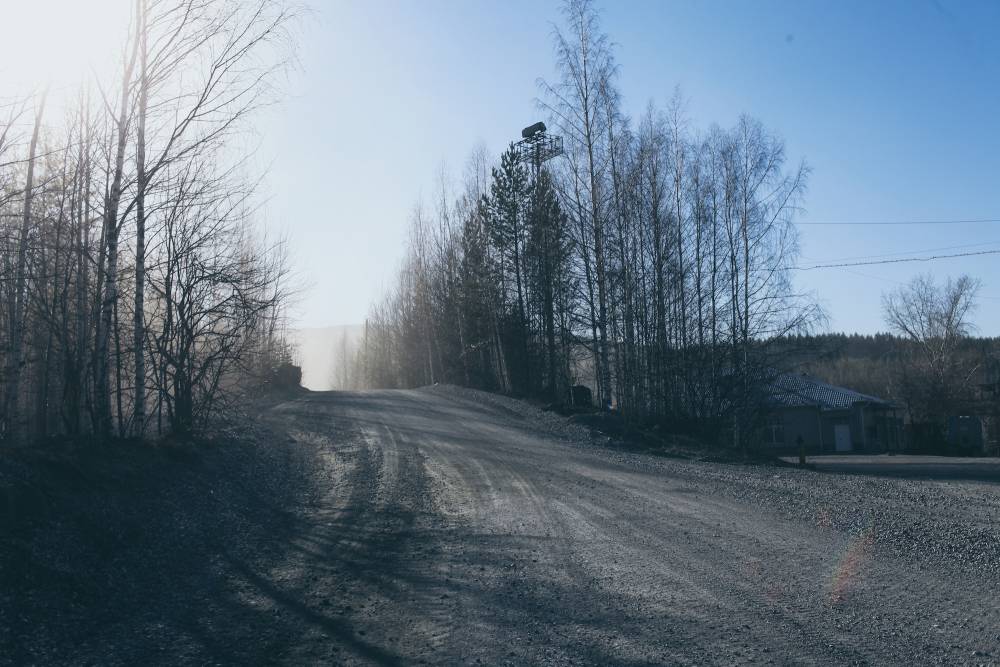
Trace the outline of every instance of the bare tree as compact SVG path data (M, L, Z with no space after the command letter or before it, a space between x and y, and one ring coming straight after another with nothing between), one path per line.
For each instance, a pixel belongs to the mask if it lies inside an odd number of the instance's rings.
M100 436L109 437L112 429L112 409L109 364L109 341L113 333L114 315L118 300L118 274L120 222L119 213L125 175L125 159L128 142L131 113L132 77L136 59L138 41L132 40L133 46L123 68L117 114L113 119L116 135L109 187L104 202L102 241L102 273L103 283L97 327L95 358L96 363L95 390L97 408L96 429Z
M266 243L255 231L257 212L251 200L255 184L244 152L233 141L246 135L252 113L279 98L276 82L294 54L288 39L295 8L283 0L134 0L131 27L123 36L120 76L111 86L97 79L83 85L75 107L66 111L64 127L42 114L44 96L37 105L30 142L19 136L14 126L31 105L22 101L0 104L0 250L0 367L3 383L0 426L7 436L23 429L27 437L40 438L56 433L143 436L154 404L157 416L173 409L175 425L187 429L204 421L243 376L277 365L264 357L287 358L287 347L280 340L288 291L287 264L281 243ZM201 251L210 247L218 253L211 263ZM164 372L182 379L170 385ZM165 361L166 353L188 356ZM171 239L167 229L183 232ZM188 290L183 299L174 290Z
M28 242L33 221L32 214L32 203L34 198L36 157L41 126L48 91L42 93L36 109L27 162L21 221L21 226L19 231L14 272L14 285L10 308L8 372L6 374L6 390L4 408L4 428L0 429L0 437L12 436L16 440L20 435L18 402L20 395L21 368L23 360L24 318L26 295Z
M605 182L608 165L607 126L607 104L609 96L614 96L613 80L617 71L608 37L601 31L598 14L591 0L570 0L562 6L568 29L565 34L557 30L554 36L560 80L554 84L538 81L546 99L540 104L553 115L569 146L571 187L567 190L573 193L573 206L566 207L586 236L576 245L583 253L588 290L596 293L596 303L592 304L596 378L601 405L607 405L611 399L611 386L608 320L609 297L606 247L607 197Z
M971 378L978 363L959 354L960 345L973 329L969 318L975 311L980 282L966 275L938 284L930 274L916 276L906 285L883 295L883 311L888 327L912 342L916 353L904 356L900 381L912 416L915 420L940 421L967 398Z
M133 429L138 436L143 432L146 406L145 389L144 279L147 194L156 186L161 173L175 162L196 159L219 149L225 140L232 137L247 116L272 100L271 80L289 63L286 57L263 59L260 52L287 44L287 25L295 15L286 5L276 0L257 0L250 4L218 0L136 0L136 42L139 58L136 152L136 192L126 214L135 209L136 226L133 331L134 372ZM151 96L155 126L150 137L146 133Z
M226 388L229 375L240 368L240 363L255 338L253 334L269 328L268 316L285 296L280 287L288 273L281 254L258 249L250 225L252 189L230 182L225 175L210 177L210 165L201 165L199 169L189 169L178 177L154 263L150 267L150 287L155 295L151 312L158 387L173 432L186 433L206 422Z

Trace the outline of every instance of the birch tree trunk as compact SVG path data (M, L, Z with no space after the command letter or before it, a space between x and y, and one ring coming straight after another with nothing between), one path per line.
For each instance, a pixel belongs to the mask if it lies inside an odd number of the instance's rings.
M142 438L146 419L145 335L144 306L146 209L145 198L148 183L146 171L146 121L149 89L148 70L148 11L147 0L136 0L137 28L137 38L139 53L139 93L137 119L137 167L135 276L133 322L134 390L133 421L133 436Z
M112 179L105 203L103 219L106 262L104 269L101 304L97 329L95 357L96 375L95 399L97 411L95 429L99 436L108 437L112 430L111 390L109 368L109 341L114 321L118 295L118 240L119 234L118 213L121 200L125 155L128 140L129 106L132 78L138 47L135 42L131 56L124 68L121 84L121 97L116 121L117 137Z
M26 273L28 238L31 230L32 214L32 203L34 192L34 175L38 140L47 96L46 90L42 95L37 109L30 143L20 232L19 236L15 272L15 286L11 311L10 335L11 339L7 373L7 391L5 399L4 412L6 427L5 438L13 440L21 439L23 422L18 408L23 351L24 321L26 294Z

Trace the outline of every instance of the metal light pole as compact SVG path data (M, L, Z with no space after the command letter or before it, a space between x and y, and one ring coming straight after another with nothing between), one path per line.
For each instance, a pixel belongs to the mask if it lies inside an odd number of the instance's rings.
M533 217L538 215L539 195L539 181L541 165L546 161L564 154L562 136L548 135L544 122L538 122L523 129L521 140L514 145L518 164L530 164L532 168L531 213ZM555 381L555 362L554 351L550 335L549 356L548 362L549 370L549 390L554 398L556 394ZM541 227L545 249L549 248L549 225L542 222ZM546 280L551 282L550 269L546 260L545 264ZM529 362L528 369L528 381L530 387L532 374ZM527 340L525 337L525 358L528 359ZM522 326L526 326L522 308Z

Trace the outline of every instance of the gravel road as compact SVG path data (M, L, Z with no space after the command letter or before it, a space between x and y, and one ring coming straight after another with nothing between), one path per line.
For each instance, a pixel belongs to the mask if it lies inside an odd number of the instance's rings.
M698 665L737 664L1000 665L1000 484L968 470L921 461L915 477L886 477L859 459L863 474L698 462L629 453L554 414L505 398L448 386L412 391L304 394L268 403L219 442L139 447L126 443L103 450L26 452L0 460L0 664L145 665L287 664L292 665Z
M974 480L915 480L830 474L773 466L742 466L674 460L614 451L557 417L502 398L445 387L413 391L311 394L280 404L264 416L272 427L286 429L298 448L316 459L316 480L286 554L271 570L245 577L244 603L274 610L300 631L277 658L290 663L387 664L901 664L1000 664L1000 485Z

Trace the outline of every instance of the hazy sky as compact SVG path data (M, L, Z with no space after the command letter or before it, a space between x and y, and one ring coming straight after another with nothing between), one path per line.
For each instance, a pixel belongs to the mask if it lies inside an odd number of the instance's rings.
M805 159L813 169L802 222L1000 219L1000 39L1000 3L917 0L868 2L706 2L700 1L603 2L604 27L616 43L626 110L636 118L650 99L664 103L678 84L688 99L692 126L731 125L741 112L751 113L785 138L790 162ZM537 77L553 77L551 29L559 17L558 2L434 0L341 2L314 0L315 13L300 30L301 69L289 82L292 98L268 112L257 125L263 140L262 160L270 166L268 224L290 235L299 274L310 286L298 309L299 324L313 326L360 322L398 266L411 210L420 199L431 203L443 169L457 180L472 149L481 142L496 154L526 125L542 117L534 106ZM91 71L91 61L105 60L131 4L130 0L0 0L0 86L40 82L43 72L60 84ZM984 282L978 321L981 334L1000 335L1000 254L933 262L797 272L797 286L816 293L830 314L832 330L881 330L880 293L926 269L940 276L967 272ZM1000 222L974 224L909 226L802 226L802 264L948 248L950 253L1000 249ZM41 48L31 37L39 29L62 48Z

